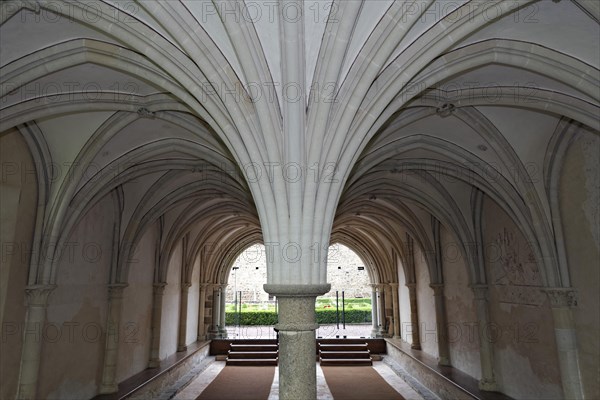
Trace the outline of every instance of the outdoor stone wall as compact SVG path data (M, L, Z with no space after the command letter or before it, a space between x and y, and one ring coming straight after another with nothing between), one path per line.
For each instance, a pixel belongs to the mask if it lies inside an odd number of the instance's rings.
M363 297L370 298L371 292L369 277L366 269L358 270L358 266L365 266L359 257L350 249L342 245L334 245L330 247L328 258L328 269L327 282L331 284L331 291L322 296L335 298L337 290L341 299L341 291L344 290L346 298ZM265 249L263 245L254 245L245 250L236 261L229 277L226 298L227 302L234 302L235 296L235 291L242 291L242 302L265 302L269 300L268 294L262 288L267 281L267 275L265 255Z

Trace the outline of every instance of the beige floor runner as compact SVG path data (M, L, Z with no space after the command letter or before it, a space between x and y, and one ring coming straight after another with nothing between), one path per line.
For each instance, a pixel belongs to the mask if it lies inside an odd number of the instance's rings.
M274 377L275 370L275 366L259 366L255 367L247 366L226 366L195 400L267 400L270 392Z
M333 396L334 400L363 400L367 399L388 400L401 400L405 399L380 376L372 367L360 366L321 366L328 386Z

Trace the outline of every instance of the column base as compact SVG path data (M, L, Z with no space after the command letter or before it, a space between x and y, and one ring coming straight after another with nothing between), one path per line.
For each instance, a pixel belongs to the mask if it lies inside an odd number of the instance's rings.
M411 349L418 350L422 350L422 348L420 344L411 344Z
M116 384L102 384L99 389L99 394L110 394L118 392L118 385Z
M493 380L489 380L481 379L478 385L480 390L485 391L497 391L498 389L496 382Z
M182 352L187 350L187 345L183 346L178 346L177 351L178 352Z
M208 335L207 334L208 339L216 339L220 338L218 330L209 330Z
M149 361L148 368L158 368L160 365L160 360L154 359L152 359Z
M451 366L450 360L448 358L444 357L438 357L438 365L443 366Z

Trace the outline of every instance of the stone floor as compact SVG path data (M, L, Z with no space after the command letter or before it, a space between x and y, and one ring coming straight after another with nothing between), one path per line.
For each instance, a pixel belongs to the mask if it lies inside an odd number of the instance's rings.
M202 373L174 397L175 400L193 400L210 384L225 366L225 362L219 361L215 361L208 366ZM423 400L423 397L416 392L403 380L398 376L383 362L375 361L373 367L392 387L408 400ZM317 400L334 400L325 380L322 369L317 363ZM278 371L276 370L274 379L269 397L269 400L278 400Z

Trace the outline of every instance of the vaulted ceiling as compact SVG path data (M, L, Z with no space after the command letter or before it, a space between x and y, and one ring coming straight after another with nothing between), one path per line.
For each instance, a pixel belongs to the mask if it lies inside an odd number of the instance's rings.
M261 240L274 203L284 194L259 187L273 163L285 163L287 141L282 114L292 98L305 102L306 174L318 174L307 182L331 179L341 190L314 196L328 196L327 207L337 207L332 239L352 246L379 265L394 262L382 256L410 234L426 249L432 240L427 226L432 215L464 242L473 237L470 207L474 188L489 195L536 236L552 236L552 217L547 178L557 141L571 128L599 131L600 72L600 4L594 0L530 1L467 1L311 0L303 3L192 0L156 2L108 1L8 1L0 4L1 132L19 129L34 149L46 211L37 221L49 238L60 238L103 196L114 195L122 210L120 233L121 243L129 243L158 221L163 226L165 251L189 234L192 255L206 242L253 243ZM285 54L281 18L293 20L304 14L300 46L305 50L301 57ZM282 77L288 67L303 70L304 82L286 86Z

